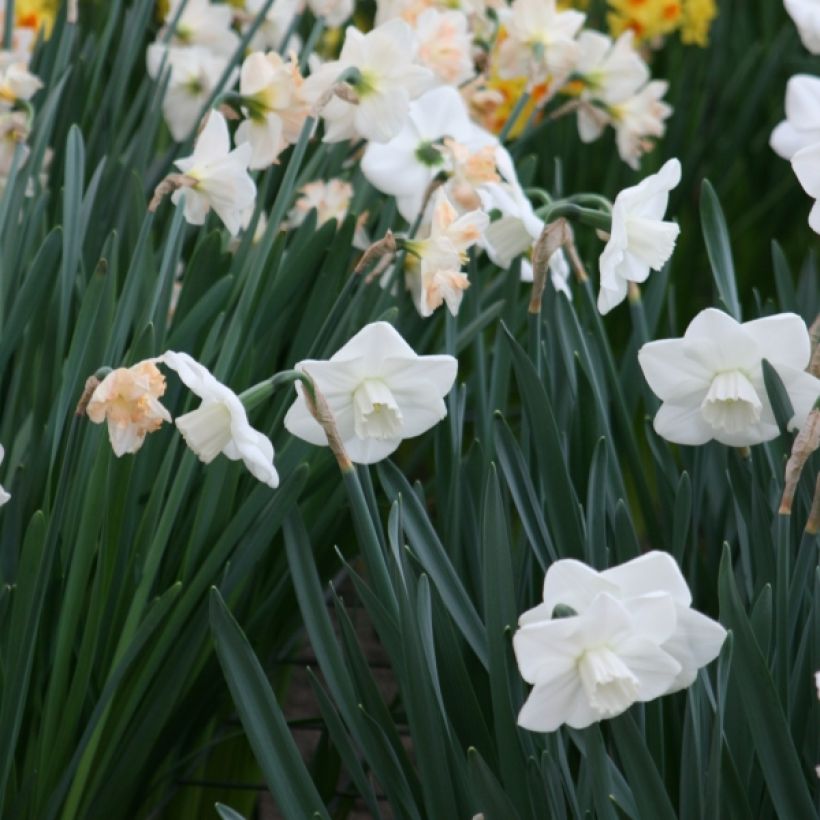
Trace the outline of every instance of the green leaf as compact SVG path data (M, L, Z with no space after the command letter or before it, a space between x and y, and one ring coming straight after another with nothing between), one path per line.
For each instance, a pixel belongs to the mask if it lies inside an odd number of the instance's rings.
M782 436L788 432L788 425L794 414L794 409L787 391L778 373L768 360L764 358L762 364L764 383L771 406Z
M611 720L612 732L625 773L627 782L632 792L641 820L675 820L676 815L663 782L653 759L647 747L645 738L639 730L631 711Z
M245 820L244 816L232 808L224 804L217 802L214 805L217 812L222 820Z
M213 588L210 594L210 621L217 654L248 739L268 785L284 815L295 820L300 820L315 813L329 820L329 816L303 761L265 674L244 634L226 606L217 589Z
M734 649L731 672L740 695L762 773L778 816L786 818L814 817L814 810L799 757L792 741L781 703L778 699L771 675L755 638L748 618L743 609L735 583L728 544L721 557L719 580L720 613L723 624L734 633Z
M710 182L704 179L702 184L700 202L702 230L713 277L719 297L729 312L736 320L741 321L741 313L728 230L723 212L718 198Z

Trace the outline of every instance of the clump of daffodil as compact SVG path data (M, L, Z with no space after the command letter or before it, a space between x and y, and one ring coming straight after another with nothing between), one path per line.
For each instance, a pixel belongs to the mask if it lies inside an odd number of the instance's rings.
M684 43L705 47L708 42L708 34L712 21L717 13L715 0L608 0L610 11L606 18L613 36L628 30L634 31L636 41L652 44L667 36L677 32Z

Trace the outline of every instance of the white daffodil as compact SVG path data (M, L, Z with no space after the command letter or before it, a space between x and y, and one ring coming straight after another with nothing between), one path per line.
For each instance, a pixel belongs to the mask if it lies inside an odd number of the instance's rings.
M802 74L793 76L787 82L785 101L786 119L778 124L771 134L770 145L775 152L788 161L801 149L820 142L820 77Z
M517 256L528 253L541 234L544 228L544 222L538 217L520 185L516 182L485 185L481 191L483 208L488 211L496 211L500 213L499 218L493 220L484 232L482 246L495 264L504 269L508 268Z
M399 212L411 224L418 216L429 186L438 173L450 171L447 153L444 149L444 140L448 138L472 147L498 143L495 137L472 123L463 99L456 89L449 86L442 86L428 91L410 104L406 123L394 138L384 143L370 142L362 156L361 169L367 180L381 192L395 196Z
M208 464L221 453L231 460L241 460L254 477L273 488L278 487L279 479L273 463L274 450L270 439L250 425L245 408L237 395L213 376L210 371L185 352L166 351L158 360L176 372L183 383L203 401L198 408L177 418L176 424L187 444L204 464Z
M690 686L696 679L698 670L716 658L726 637L726 630L717 622L691 608L692 597L686 581L672 556L662 551L652 551L625 563L599 573L580 561L569 559L558 560L548 568L543 587L543 603L523 614L518 621L521 626L551 619L556 606L563 605L581 614L587 611L599 593L605 593L616 599L635 615L639 615L649 600L668 596L674 605L675 627L672 633L662 641L661 648L678 662L681 669L664 694L671 693Z
M355 100L345 100L335 95L322 108L321 115L325 123L324 142L335 142L359 138L385 143L399 133L407 120L410 102L436 83L431 70L415 63L418 42L413 31L403 20L392 20L364 34L350 25L346 30L344 43L338 60L323 64L304 82L303 93L305 100L315 105L338 82L344 72L357 71L357 77L348 83L355 95Z
M43 87L43 82L35 75L29 71L26 64L22 62L11 62L0 71L0 105L10 106L19 100L30 100L36 92Z
M116 456L137 452L143 444L146 434L159 429L162 423L171 421L171 416L159 400L166 388L165 378L152 359L137 363L131 367L114 369L97 385L87 405L86 412L91 421L98 424L107 420L110 443Z
M559 10L555 0L514 0L508 12L502 19L508 36L501 43L498 53L498 70L500 75L506 77L526 76L533 80L543 81L547 77L566 77L573 69L578 59L580 51L576 38L585 20L585 14L573 9Z
M417 310L422 317L428 317L445 302L452 315L457 315L464 292L469 285L468 277L461 270L467 259L466 249L479 242L489 222L489 217L478 209L460 216L443 191L439 189L435 193L430 235L424 239L405 240L405 246L419 261L418 269L411 269L408 274L408 280Z
M682 338L649 342L638 351L639 362L649 386L663 403L653 421L656 432L668 440L679 444L698 445L713 439L730 446L748 446L774 439L779 432L763 380L762 359L767 359L779 374L795 411L789 426L800 429L820 393L820 380L805 371L811 356L810 337L804 321L796 314L784 313L740 324L724 312L710 308L699 313L688 326Z
M650 76L649 69L633 46L633 34L629 29L614 41L606 35L592 30L583 30L578 38L580 56L574 72L583 79L584 87L579 99L578 118L579 136L583 142L591 142L598 138L606 125L612 122L610 107L628 99L647 83Z
M457 360L448 355L418 356L393 327L385 322L376 322L366 326L327 361L306 360L295 365L297 369L309 375L327 401L348 455L353 462L367 464L378 462L396 450L402 440L420 435L444 418L447 412L443 398L450 390L457 374ZM315 445L327 446L326 434L310 413L306 404L302 384L296 383L298 397L286 414L285 426L294 435Z
M681 665L662 645L674 635L677 620L674 602L669 595L646 595L640 607L631 608L608 593L600 592L580 614L522 623L513 638L513 645L521 676L534 686L517 717L519 725L532 731L552 732L564 724L579 729L623 713L635 702L647 702L668 692L681 672Z
M227 58L210 53L208 49L201 47L168 47L159 43L152 43L147 50L147 70L150 77L157 81L164 65L170 73L162 105L163 115L173 138L178 142L184 141L197 125L203 107L210 98L227 65ZM229 80L228 87L233 86L235 75Z
M286 62L275 52L254 52L244 60L240 74L240 92L247 117L237 128L235 139L237 145L247 141L252 147L250 169L259 169L267 167L275 162L280 152L288 145L296 142L308 112L307 106L300 100L299 91L302 81L298 66L293 60Z
M187 0L174 28L170 41L170 45L187 46L201 46L208 49L214 54L230 58L236 50L240 41L238 35L232 30L233 12L230 5L213 3L208 0ZM172 0L165 18L166 25L171 25L185 0ZM163 29L158 39L162 41L167 30Z
M418 17L415 27L419 42L418 58L420 63L433 71L440 81L448 85L457 86L474 76L475 68L472 56L472 36L466 14L456 10L441 11L432 8L426 10Z
M806 49L814 55L820 55L820 2L816 0L784 0L785 9L792 19L796 26L802 42Z
M662 137L665 132L665 120L672 114L673 108L662 100L668 89L668 82L661 80L651 80L634 94L609 106L609 113L616 131L616 143L621 159L634 169L638 170L640 158L654 146L654 139Z
M601 314L605 314L626 298L628 281L640 283L646 280L651 270L660 270L671 256L680 230L677 224L663 220L668 201L668 194L681 180L681 168L678 159L671 159L664 164L659 172L644 179L638 185L625 189L618 194L613 205L610 237L600 257L600 289L598 299L598 308Z
M252 51L264 51L273 50L283 53L292 49L299 51L301 47L301 41L297 34L293 32L295 19L301 14L304 7L304 0L275 0L268 8L262 21L250 40L249 47ZM241 8L244 12L242 26L243 34L251 26L267 4L267 0L245 0Z
M815 201L808 218L809 225L816 233L820 233L820 140L798 150L791 158L792 167L797 178L803 188Z
M203 225L209 209L213 208L233 236L242 226L243 213L255 201L256 187L247 171L252 152L251 145L244 143L231 151L227 124L222 114L217 111L212 111L205 126L196 141L193 155L176 161L176 165L192 183L173 192L172 202L176 203L180 197L185 197L185 218L190 224Z
M315 17L324 19L325 23L331 27L339 27L352 16L354 8L354 4L353 0L307 0L308 5Z

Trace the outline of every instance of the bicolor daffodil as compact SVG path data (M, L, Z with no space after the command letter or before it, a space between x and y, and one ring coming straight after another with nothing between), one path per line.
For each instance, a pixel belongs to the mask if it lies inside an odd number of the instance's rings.
M166 380L156 365L156 359L149 359L138 363L128 368L117 368L108 373L95 388L86 407L86 414L92 422L98 424L107 421L109 439L116 457L137 452L141 447L147 434L160 428L163 422L172 422L168 411L159 401L166 391Z
M470 285L467 276L461 269L467 260L467 249L479 242L490 218L481 210L470 211L460 216L443 191L439 189L435 194L429 237L404 241L404 245L418 260L418 270L412 268L408 273L408 279L415 306L422 317L429 317L441 304L446 304L451 314L457 316L464 290Z

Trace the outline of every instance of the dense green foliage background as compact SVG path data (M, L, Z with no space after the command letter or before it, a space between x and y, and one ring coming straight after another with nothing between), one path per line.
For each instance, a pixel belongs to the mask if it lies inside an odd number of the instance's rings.
M640 309L621 308L602 322L589 290L575 284L572 304L548 291L540 318L527 317L528 289L481 258L471 261L471 286L459 317L418 318L406 294L367 285L354 275L353 222L277 232L299 183L342 173L357 183L356 210L370 209L374 237L394 223L393 212L345 161L347 146L299 145L258 182L269 225L258 245L247 235L232 254L216 221L196 230L168 202L153 216L145 208L154 185L190 146L172 144L161 119L159 90L144 74L145 47L157 30L152 0L82 5L79 27L60 21L33 61L47 88L37 97L32 153L0 198L0 438L6 449L3 483L14 495L0 515L0 815L19 818L208 817L216 799L251 817L257 794L230 786L265 781L286 817L346 816L358 794L373 817L384 812L383 794L398 818L584 817L809 817L818 747L813 671L820 668L817 537L803 532L819 460L809 464L792 516L776 516L789 435L744 455L719 446L675 448L656 437L649 420L656 406L637 367L635 351L644 340L679 333L701 306L740 303L745 319L776 309L797 310L810 321L820 308L807 196L767 144L791 72L813 69L778 2L724 0L707 51L670 43L653 61L654 75L669 78L675 112L667 136L640 173L679 155L686 175L669 208L683 229L671 266L649 280ZM114 459L103 430L71 415L86 378L102 365L129 364L169 348L192 352L237 392L306 357L327 357L366 322L392 320L417 351L458 354L461 370L447 420L386 463L343 480L329 454L286 436L281 420L292 395L283 392L251 419L274 439L282 485L273 492L223 458L203 469L170 427L152 436L137 457ZM509 648L518 614L537 600L546 565L557 557L576 556L602 568L651 547L669 550L680 561L699 607L734 631L720 658L692 688L589 730L540 737L517 729L514 717L525 694ZM608 140L581 147L571 122L560 122L516 147L522 174L555 193L591 190L610 196L639 177L619 162ZM294 656L308 642L318 662L312 680L321 740L314 758L302 763L278 704L287 690ZM397 693L383 698L344 603L326 582L348 578L380 639ZM580 249L594 277L599 241L579 230ZM182 264L182 291L173 319L167 319L174 277ZM166 401L176 415L186 407L174 382ZM726 233L716 201L700 187L709 176L725 212ZM38 179L48 145L54 149L47 185ZM786 253L772 262L773 239Z

